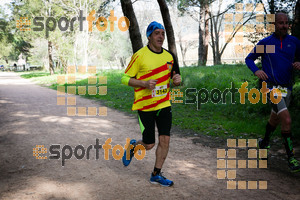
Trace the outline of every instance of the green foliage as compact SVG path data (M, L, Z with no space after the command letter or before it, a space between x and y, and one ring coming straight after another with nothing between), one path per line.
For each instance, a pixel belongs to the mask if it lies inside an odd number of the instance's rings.
M101 48L100 51L102 56L105 60L112 61L118 60L121 58L125 59L129 57L132 55L132 51L130 41L127 39L128 35L118 30L115 30L115 31L111 33L107 30L102 34L101 43L102 45L106 47L107 48Z
M209 102L202 104L197 111L197 104L186 104L172 103L173 115L173 124L182 128L192 130L197 133L220 137L224 137L255 138L263 136L266 122L270 113L270 105L261 103L253 104L249 102L247 93L245 105L240 103L240 96L237 92L234 98L235 104L231 104L231 93L226 94L226 104L220 102L216 104ZM245 65L221 65L212 67L189 67L181 68L181 72L183 84L179 89L183 92L184 98L176 98L179 100L186 100L185 94L186 88L196 88L198 92L201 88L206 88L210 93L212 89L217 88L222 92L227 88L231 88L231 83L233 83L235 88L240 88L241 84L246 81L250 84L247 87L249 91L256 86L257 79ZM103 71L97 74L107 76L107 95L85 95L85 97L99 100L107 106L130 113L135 113L131 109L133 101L133 88L121 84L121 78L124 72L120 70L113 70L109 71ZM296 138L300 136L300 124L295 122L300 120L299 112L300 86L300 81L294 87L294 100L291 105L290 110L293 119L292 130ZM56 76L40 77L45 75L41 73L37 77L32 79L48 85L55 90L57 86L56 81ZM77 86L81 85L83 86L88 84L86 78L77 82ZM278 128L274 135L280 135L280 129ZM34 75L27 75L28 79Z
M24 40L24 38L18 35L15 35L14 37L13 44L13 48L10 54L10 57L15 60L17 60L18 56L22 53L26 56L30 56L30 54L29 52L32 47L32 45L28 42Z
M49 73L43 72L33 72L31 73L22 73L21 76L23 78L29 79L39 77L49 76Z
M288 13L294 12L293 11L295 6L295 2L297 1L292 0L294 1L278 0L267 0L267 4L269 5L268 8L269 6L268 12L272 14L277 13L275 12L282 11Z
M4 11L0 11L0 17L8 20L1 20L1 25L6 24L0 27L0 58L11 59L14 63L22 52L26 57L27 61L34 65L49 66L48 43L49 40L53 45L53 49L52 56L54 64L60 68L55 70L64 71L67 65L90 65L105 66L108 62L117 61L113 64L118 66L120 62L124 64L126 59L131 55L131 47L128 38L128 33L119 32L116 22L114 32L109 31L109 26L105 32L100 32L93 22L93 32L88 32L84 26L83 31L79 31L79 23L77 19L75 20L73 30L70 30L70 25L67 31L60 31L57 23L54 31L49 31L48 37L46 37L45 27L47 18L52 17L58 22L61 17L65 17L70 20L74 17L78 17L81 9L85 18L93 9L99 13L95 15L96 19L100 16L109 16L111 8L110 4L114 1L105 1L89 0L87 3L83 0L78 1L68 0L64 1L56 0L36 0L24 1L19 0L11 2L9 9L12 11L12 16L4 16ZM16 21L21 17L28 17L32 24L30 26L32 30L23 32L16 28ZM36 17L44 17L44 20L40 21L44 24L44 31L32 31L35 26L32 20ZM50 28L54 24L50 22Z
M14 37L12 33L10 32L9 27L9 22L7 19L8 16L5 14L4 10L5 9L0 6L0 58L7 61L9 59L10 53L13 48L12 44Z
M5 57L5 59L16 60L21 53L26 56L30 55L29 51L32 46L30 42L26 36L28 36L28 34L24 33L20 33L16 27L16 19L18 19L24 15L22 14L26 11L22 12L16 9L22 8L21 7L21 5L17 2L12 2L10 6L10 8L14 17L7 15L2 9L1 7L0 12L0 18L4 18L1 20L0 41L1 41L0 48L0 57Z

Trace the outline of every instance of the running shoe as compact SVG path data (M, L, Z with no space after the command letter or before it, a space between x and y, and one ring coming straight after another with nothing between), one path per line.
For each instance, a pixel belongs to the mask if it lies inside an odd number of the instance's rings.
M258 144L258 148L261 149L266 149L267 151L267 158L260 158L258 155L258 159L263 160L268 160L268 155L270 147L270 145L268 144L264 145L266 144L263 144L263 139L259 139Z
M130 144L128 146L127 150L124 151L124 155L123 155L122 159L124 166L128 166L130 163L134 155L134 151L133 147L131 150L130 147L130 146L135 144L136 142L135 138L134 140L133 138L131 141L130 139ZM130 159L128 160L127 161L126 154L127 151L130 151Z
M258 145L259 149L270 149L270 146L268 141L267 144L265 144L263 143L263 139L259 139Z
M300 170L300 166L298 161L293 157L291 157L290 159L289 157L288 164L290 168L291 172L299 172Z
M153 184L160 184L161 186L168 187L172 186L174 184L173 181L170 180L163 176L162 173L158 174L154 176L153 176L152 172L151 175L150 182Z

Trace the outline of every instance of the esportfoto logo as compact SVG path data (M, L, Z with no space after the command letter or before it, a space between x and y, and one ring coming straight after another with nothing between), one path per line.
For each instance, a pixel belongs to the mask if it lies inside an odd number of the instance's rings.
M36 27L30 28L31 23L28 17L22 17L18 20L16 20L16 27L21 31L41 31L45 30L46 37L48 37L50 31L54 31L58 27L60 31L67 31L69 28L72 32L74 29L74 24L78 19L79 25L79 31L83 31L83 23L88 20L88 31L91 32L93 31L93 23L95 22L97 30L101 32L106 31L109 22L110 26L110 31L113 32L115 27L114 24L117 20L119 30L123 32L127 31L129 29L130 23L129 19L127 17L123 16L118 19L114 14L113 10L110 11L110 15L107 20L105 17L101 16L96 19L95 15L97 11L92 10L87 17L83 16L83 12L81 9L78 17L73 17L71 20L66 17L60 17L57 21L54 17L50 16L51 17L46 17L38 16L33 18L33 24Z
M263 104L267 104L268 93L270 93L270 101L275 104L277 104L281 101L283 93L279 88L268 89L267 84L264 80L262 83L262 88L259 90L255 88L248 90L247 85L248 87L248 82L242 83L240 88L236 88L232 82L231 84L231 88L227 88L223 91L219 90L220 89L215 88L210 91L205 88L201 88L198 92L196 88L187 88L185 91L185 104L197 104L197 110L200 110L201 104L205 104L209 102L209 101L215 104L221 103L226 105L227 95L231 94L230 95L232 104L236 104L235 98L235 94L240 93L240 104L245 104L246 100L246 94L248 94L248 101L252 104L256 104L261 101ZM175 95L172 99L172 101L175 100ZM182 101L174 103L184 103ZM176 93L172 91L172 95ZM183 96L181 92L180 98ZM177 91L176 90L177 94L181 91Z
M130 138L126 138L126 143L123 148L122 146L118 144L113 146L111 145L112 139L108 138L103 145L99 145L99 139L96 139L95 145L90 144L86 149L83 145L78 145L73 148L67 144L66 145L54 144L50 145L49 150L50 155L48 157L48 149L43 145L36 145L33 149L33 156L37 159L44 159L57 160L61 159L62 163L62 166L65 166L65 160L71 159L73 155L78 160L82 160L85 156L88 161L90 159L91 151L95 153L95 159L98 160L100 151L102 148L104 151L104 159L108 161L111 148L112 150L112 155L115 160L119 160L123 157L124 153L124 149L126 150L129 144L131 149L133 149L133 145L130 142ZM146 154L146 150L144 146L139 144L134 149L134 157L138 160L142 160ZM129 160L130 158L130 151L126 151L126 159Z

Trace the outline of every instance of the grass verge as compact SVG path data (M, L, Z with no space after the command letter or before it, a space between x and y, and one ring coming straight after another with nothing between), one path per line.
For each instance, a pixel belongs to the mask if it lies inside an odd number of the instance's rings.
M173 116L173 124L178 126L183 129L188 129L200 134L204 134L216 137L229 138L255 138L263 136L267 120L270 113L270 105L261 103L261 97L259 103L255 104L250 103L246 94L246 100L245 104L240 104L240 95L237 91L233 100L230 92L226 96L226 100L224 104L220 102L215 104L210 101L201 105L197 111L197 104L185 104L186 100L192 98L184 96L187 88L196 88L197 92L191 94L196 96L200 89L206 89L210 95L211 91L216 88L223 93L226 88L231 88L233 83L235 88L239 89L242 83L248 82L248 91L253 88L258 88L257 83L257 79L245 65L221 65L210 67L189 67L181 68L181 73L183 81L183 86L176 88L183 92L184 98L176 98L185 102L172 104ZM107 95L80 95L88 98L101 100L106 106L120 110L128 113L132 113L131 108L133 101L133 88L121 84L121 78L123 74L123 70L112 70L108 71L100 71L97 76L107 76ZM300 81L294 87L294 100L291 104L290 111L293 120L292 129L294 136L299 138L300 126L299 122L300 120L299 112L300 102ZM53 89L57 89L57 74L51 76L44 72L34 72L32 73L22 73L21 77L31 79L38 83L49 87ZM76 75L76 84L64 84L64 86L88 86L88 75ZM275 135L280 136L280 128L276 128ZM234 100L234 105L230 102ZM104 86L98 84L95 86ZM200 97L204 98L205 94ZM76 90L77 95L79 90Z

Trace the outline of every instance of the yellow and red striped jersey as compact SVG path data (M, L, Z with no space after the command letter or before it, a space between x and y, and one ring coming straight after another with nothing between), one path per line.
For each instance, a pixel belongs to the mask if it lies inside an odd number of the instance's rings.
M125 74L129 76L138 80L148 81L149 79L157 80L156 86L154 90L150 90L146 88L139 87L134 89L134 102L131 110L152 111L161 109L166 107L171 106L170 101L170 86L171 72L175 71L175 72L179 74L179 69L178 64L173 55L168 51L164 49L159 53L153 52L147 45L135 53L132 57L130 62L125 70Z

